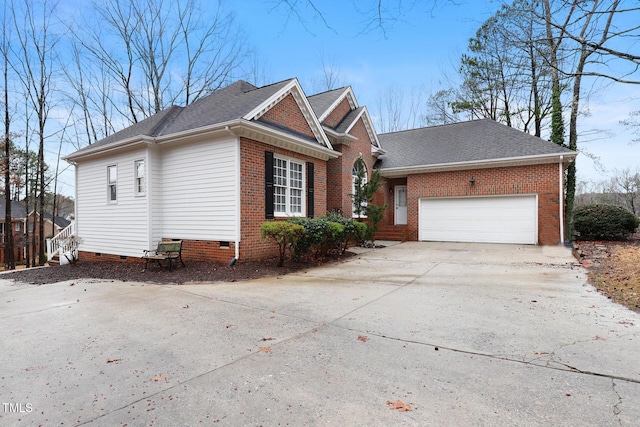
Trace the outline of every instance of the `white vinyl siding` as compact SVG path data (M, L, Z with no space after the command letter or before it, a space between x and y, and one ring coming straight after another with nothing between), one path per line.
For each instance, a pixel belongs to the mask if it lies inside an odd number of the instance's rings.
M518 195L516 196L476 197L421 199L419 205L419 240L430 241L476 242L496 243L537 244L537 195Z
M78 236L82 239L81 250L83 251L132 256L141 256L142 250L148 247L148 210L145 198L135 197L133 163L146 155L146 150L142 149L134 151L113 155L105 159L83 161L77 165L77 198L76 207L77 217L76 221ZM117 203L109 203L110 196L109 179L107 170L108 166L117 166Z
M236 239L237 204L236 139L217 140L163 147L159 152L159 168L155 170L154 183L160 185L161 191L154 193L153 211L158 213L157 222L154 217L154 228L160 227L162 237L198 240L232 241Z

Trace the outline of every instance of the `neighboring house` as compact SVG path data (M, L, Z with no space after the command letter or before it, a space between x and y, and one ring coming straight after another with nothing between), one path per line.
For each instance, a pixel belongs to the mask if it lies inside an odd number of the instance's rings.
M172 107L64 158L76 166L76 232L82 240L79 259L120 260L140 257L144 249L153 249L160 239L183 239L183 258L190 260L258 259L276 254L277 247L260 239L260 223L295 216L315 217L334 210L351 216L354 175L358 158L363 159L368 177L378 167L386 181L376 200L390 204L383 222L386 226L402 228L410 240L503 241L550 245L562 242L562 179L564 167L577 156L575 152L488 120L484 120L381 135L377 135L366 107L359 107L351 88L346 87L307 97L295 78L259 88L241 80L185 107ZM496 216L502 229L486 232L496 224Z
M24 258L24 243L26 212L24 204L17 201L11 201L11 215L12 217L10 226L6 225L4 212L5 213L6 202L4 199L0 199L0 263L5 263L5 248L4 244L5 234L9 229L13 235L14 249L14 260L17 262L21 262Z
M53 221L51 213L44 213L44 233L45 239L54 236L69 225L71 221L65 218L58 216L57 215ZM27 226L30 233L32 233L35 228L36 234L38 231L38 221L39 215L33 211L29 215L28 224Z
M33 211L27 216L24 203L19 201L11 201L11 211L12 219L10 228L13 234L14 258L15 262L22 262L26 257L26 230L28 229L30 239L34 239L36 245L34 253L38 254L39 246L41 240L38 231L38 215ZM44 229L45 233L45 237L54 235L58 233L67 226L70 222L60 217L56 217L54 222L50 214L45 213ZM5 257L4 236L7 229L5 222L4 214L6 205L4 199L0 199L0 263L5 263Z

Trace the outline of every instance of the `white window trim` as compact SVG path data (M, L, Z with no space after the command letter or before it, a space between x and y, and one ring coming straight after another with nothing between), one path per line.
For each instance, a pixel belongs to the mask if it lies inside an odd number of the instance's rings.
M134 169L133 173L134 179L134 193L136 197L142 197L146 196L147 182L147 165L145 159L139 159L134 161ZM137 174L138 170L138 164L140 163L144 164L143 165L142 187L141 191L138 185L138 179L140 179Z
M117 204L118 198L118 169L117 164L107 165L107 204ZM116 183L112 184L110 180L110 172L111 168L115 168L115 182ZM115 187L115 196L116 196L114 200L111 199L111 186L114 185Z
M285 194L285 212L278 211L276 207L276 201L275 188L280 186L276 186L276 181L275 170L274 173L274 217L306 217L306 199L307 195L306 182L306 165L304 161L297 159L278 155L274 155L274 170L276 165L276 160L282 160L287 162L287 182ZM290 174L291 170L289 166L291 163L295 163L301 166L302 176L301 193L301 212L291 212L291 197Z

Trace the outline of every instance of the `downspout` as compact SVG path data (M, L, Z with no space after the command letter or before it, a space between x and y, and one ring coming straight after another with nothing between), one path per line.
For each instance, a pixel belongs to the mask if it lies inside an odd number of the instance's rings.
M240 166L240 141L238 136L232 132L229 126L225 126L225 131L227 131L230 135L236 139L236 169L237 173L236 180L236 227L235 240L234 244L235 254L234 258L230 261L229 266L233 266L240 258L240 231L241 221L240 214L241 216L240 201L240 177L241 173Z
M564 195L563 172L564 174L563 167L563 155L560 155L559 168L559 204L560 242L561 245L564 245L565 241L564 240L564 220L565 222L564 213Z

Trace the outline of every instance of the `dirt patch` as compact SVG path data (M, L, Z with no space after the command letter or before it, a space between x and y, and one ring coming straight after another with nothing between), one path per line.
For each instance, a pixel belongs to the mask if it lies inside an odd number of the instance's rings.
M588 270L589 282L600 291L616 302L640 313L640 233L625 241L579 241L575 244L577 254L581 262Z
M277 259L270 259L259 261L253 261L239 262L232 266L220 263L208 262L187 262L184 268L180 266L170 271L160 268L155 265L150 265L147 271L144 271L144 262L136 263L100 262L78 262L73 265L56 266L28 269L2 274L0 278L12 280L23 283L36 284L47 284L83 278L90 279L144 282L150 282L162 284L181 284L193 282L230 282L282 275L303 270L328 263L342 262L355 254L348 252L344 256L333 255L321 260L304 260L298 261L288 260L283 267L276 267Z

